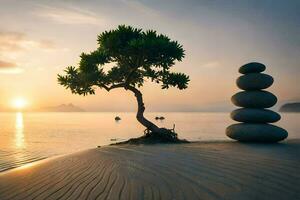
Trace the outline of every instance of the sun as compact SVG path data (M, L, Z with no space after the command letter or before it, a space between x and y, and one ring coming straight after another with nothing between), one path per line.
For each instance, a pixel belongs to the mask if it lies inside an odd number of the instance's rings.
M12 101L12 106L16 109L22 109L26 107L27 106L27 102L26 99L22 98L17 98Z

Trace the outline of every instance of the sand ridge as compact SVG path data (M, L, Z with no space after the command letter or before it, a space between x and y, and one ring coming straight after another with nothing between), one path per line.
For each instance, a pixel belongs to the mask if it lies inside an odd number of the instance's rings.
M134 145L106 146L48 160L42 161L29 167L22 168L6 173L0 174L0 200L17 199L23 200L28 199L134 199L300 199L300 175L299 171L300 161L300 140L294 140L279 144L243 144L235 142L214 142L168 145Z

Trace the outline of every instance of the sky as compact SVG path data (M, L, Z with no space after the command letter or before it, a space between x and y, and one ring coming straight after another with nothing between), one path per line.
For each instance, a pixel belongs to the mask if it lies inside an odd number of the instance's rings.
M183 1L175 0L94 0L26 0L22 1L12 0L0 0L0 107L8 107L15 98L20 97L27 99L29 107L33 108L58 105L64 103L72 103L89 111L136 111L136 100L130 92L121 89L108 92L101 90L97 90L95 95L85 97L72 94L57 83L57 73L63 73L64 68L71 65L77 66L80 53L94 51L97 47L97 35L103 31L113 29L122 24L144 29L153 29L168 36L182 44L186 55L182 62L178 63L174 66L175 71L187 73L191 79L188 90L178 90L174 88L167 90L161 90L160 86L152 83L146 83L142 89L147 111L219 111L231 109L230 97L238 91L234 81L240 76L237 69L243 64L254 61L261 62L267 66L266 73L272 75L276 81L269 90L277 96L280 103L300 100L299 78L300 74L300 1L294 0L283 1L279 0L226 0L187 0Z

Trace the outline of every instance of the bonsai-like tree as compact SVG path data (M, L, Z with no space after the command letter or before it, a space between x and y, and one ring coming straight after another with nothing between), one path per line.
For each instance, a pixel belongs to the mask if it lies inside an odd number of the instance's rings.
M181 45L177 41L173 41L165 35L159 34L152 30L144 31L134 28L130 26L120 25L117 29L103 32L98 37L98 42L99 46L97 50L89 53L82 53L80 57L81 59L78 67L70 66L65 69L66 75L58 75L58 83L69 89L75 94L84 95L94 94L97 87L109 91L113 89L120 88L133 92L137 100L138 108L136 118L142 125L146 127L146 132L148 136L159 135L167 135L177 139L177 134L171 134L171 131L165 128L160 128L156 125L144 117L145 106L144 105L142 94L139 90L147 80L154 82L161 85L162 89L167 89L170 87L176 87L181 90L187 88L190 77L182 73L178 73L171 71L171 67L173 67L176 61L181 61L184 57L184 51ZM106 73L104 69L104 65L110 63L115 64Z

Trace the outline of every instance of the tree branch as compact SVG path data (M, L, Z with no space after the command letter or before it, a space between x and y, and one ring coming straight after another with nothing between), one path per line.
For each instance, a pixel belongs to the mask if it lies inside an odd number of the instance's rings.
M126 84L122 83L118 84L112 85L109 87L103 84L98 85L98 86L103 88L107 91L109 92L111 90L116 88L120 88L124 87L125 89Z

